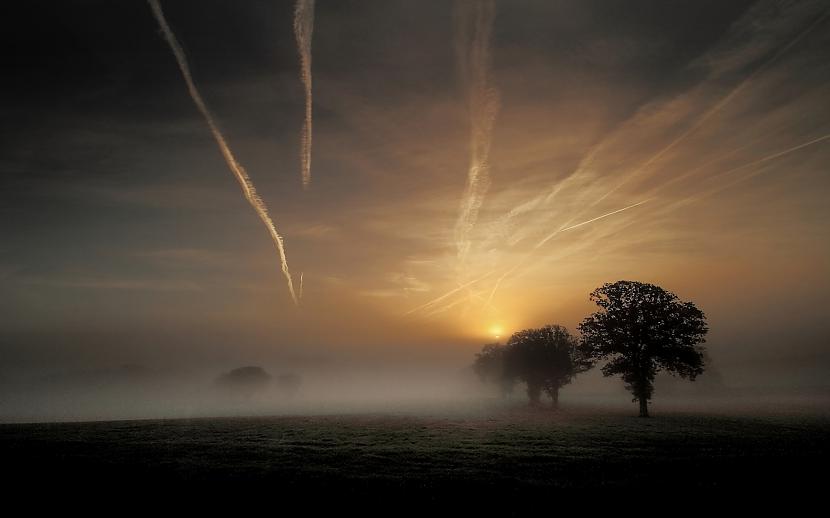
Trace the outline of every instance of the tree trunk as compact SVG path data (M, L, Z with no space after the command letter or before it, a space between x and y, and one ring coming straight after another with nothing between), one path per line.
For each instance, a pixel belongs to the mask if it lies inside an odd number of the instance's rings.
M649 417L648 408L648 401L646 397L641 396L640 398L639 396L639 417Z
M558 409L559 405L558 400L559 402L559 388L554 388L552 392L551 393L552 403L552 407L554 410Z

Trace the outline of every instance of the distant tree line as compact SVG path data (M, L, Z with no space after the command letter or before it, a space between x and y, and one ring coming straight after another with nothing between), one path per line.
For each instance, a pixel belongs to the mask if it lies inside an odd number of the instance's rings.
M676 295L652 284L628 281L605 284L590 294L590 298L600 309L586 318L578 325L579 339L561 325L550 325L516 332L503 344L487 344L476 356L473 368L483 381L498 385L503 395L509 395L517 382L524 382L531 406L540 406L543 392L550 397L554 408L558 408L559 392L579 374L588 370L600 362L604 362L601 370L604 376L620 376L639 407L640 417L648 417L648 404L653 394L654 379L658 371L665 371L682 378L693 380L704 371L705 350L702 346L708 330L704 314L692 303L680 301Z

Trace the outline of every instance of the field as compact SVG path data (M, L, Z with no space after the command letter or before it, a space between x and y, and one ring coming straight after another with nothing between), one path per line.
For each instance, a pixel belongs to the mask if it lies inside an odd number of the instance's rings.
M354 415L311 417L273 417L0 425L0 449L6 473L14 473L17 484L129 485L183 487L187 485L237 487L269 486L286 492L310 489L352 494L409 495L436 498L470 492L486 496L490 490L519 495L546 494L552 490L644 487L674 491L694 489L768 488L798 490L822 487L825 478L817 476L830 459L830 418L815 416L766 417L666 414L646 420L617 412L561 412L512 410L489 415L458 416Z

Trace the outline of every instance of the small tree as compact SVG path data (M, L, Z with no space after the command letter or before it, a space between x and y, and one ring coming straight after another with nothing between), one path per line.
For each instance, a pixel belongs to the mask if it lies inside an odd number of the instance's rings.
M265 370L260 367L254 366L247 366L234 369L229 372L222 375L216 380L216 384L228 391L229 393L247 398L251 397L256 393L264 390L271 381L271 377Z
M592 362L581 354L577 339L571 335L565 327L557 325L549 325L536 329L527 329L513 334L508 341L505 350L505 375L510 379L520 379L526 383L528 396L532 405L539 405L542 390L551 397L554 408L558 407L559 391L562 387L571 382L576 375L591 368Z
M590 294L590 300L602 308L585 319L578 327L582 336L581 349L584 355L595 360L606 359L607 363L601 369L605 376L620 375L639 405L640 417L648 417L648 404L653 392L653 383L656 373L661 370L692 380L704 371L703 341L708 330L704 315L693 303L680 301L676 295L655 285L631 281L620 281L613 283L607 283Z
M499 387L502 397L506 397L512 393L514 381L505 375L505 347L497 343L485 345L480 352L476 354L476 358L473 366L473 370L483 382L497 384Z

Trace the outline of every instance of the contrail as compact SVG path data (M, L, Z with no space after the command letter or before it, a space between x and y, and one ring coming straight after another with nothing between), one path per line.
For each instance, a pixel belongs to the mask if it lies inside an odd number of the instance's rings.
M469 300L468 298L459 298L443 306L431 310L425 314L425 317L431 317L438 314L443 313ZM488 308L494 311L498 311L498 309L487 301L482 297L483 290L480 290L474 293L470 292L469 298L474 298L482 300Z
M504 279L520 267L532 253L558 234L636 206L648 200L575 225L568 225L581 214L600 203L633 178L638 176L697 131L714 116L720 112L782 56L824 21L830 11L824 11L818 16L804 29L779 49L724 96L711 106L683 132L654 154L633 171L624 176L619 183L579 211L559 229L550 234L537 243L529 254L513 267L498 278L488 300L492 301L493 297ZM559 192L562 182L568 182L579 178L596 153L603 145L599 144L581 162L574 173L561 182L545 201L547 203ZM824 140L829 136L825 136L746 164L726 172L725 174L770 160ZM746 178L742 178L721 188L724 189Z
M830 133L813 139L808 141L760 158L717 174L716 177L724 177L744 169L767 162L830 139ZM736 184L747 180L760 174L763 170L758 170L725 184L710 189L706 191L691 195L670 205L666 210L670 210L679 206L694 202L706 197L724 190Z
M493 126L499 107L499 95L497 89L491 85L491 38L493 22L495 14L495 5L493 0L476 0L472 2L461 2L457 4L459 19L458 33L456 42L462 78L468 91L470 126L470 158L466 188L461 200L458 218L455 227L455 239L459 264L463 264L471 246L470 235L475 225L489 185L489 158Z
M557 234L571 230L611 216L636 207L651 201L651 198L649 198L580 223L574 225L564 226L547 237L523 257L512 267L506 271L497 279L495 284L489 295L485 301L485 305L492 306L492 301L494 296L504 279L525 264L535 250L539 248L546 242L551 239ZM436 304L480 281L493 274L492 270L484 275L459 286L424 304L405 313L410 314L427 308ZM461 302L456 301L451 303L447 306L430 311L427 315L432 315L450 308Z
M591 223L639 206L652 200L650 198L627 206L577 224L564 226L550 234L540 241L517 263L498 278L486 302L490 304L494 296L504 279L522 266L530 257L534 251L539 249L546 243L560 233L572 230Z
M600 203L634 177L641 173L698 130L709 120L723 109L761 74L777 61L782 56L824 21L830 11L825 11L814 19L808 26L775 52L772 56L754 70L726 95L720 99L706 110L691 126L644 162L636 169L625 176L620 182L580 211L565 224L566 225L585 211ZM575 173L576 176L583 171L586 165L592 161L595 154L601 149L601 145L592 150L585 159L581 161ZM558 233L567 230L563 228L549 235L534 246L534 250L540 247ZM548 197L548 201L558 192L559 186ZM572 179L574 175L570 175L565 181ZM586 223L584 222L567 229L573 228Z
M490 275L493 272L491 271L473 280L458 286L458 287L428 302L410 310L405 313L407 315L414 313L431 306L464 289L482 280Z
M300 75L305 91L305 119L301 135L301 153L302 183L304 188L308 188L311 181L312 118L312 57L311 50L314 20L314 0L297 0L295 5L293 26L300 59L301 70Z
M725 177L742 170L771 161L817 144L830 140L830 134L826 134L782 150L734 167L717 174L715 178ZM661 213L670 212L680 206L695 202L761 174L762 170L757 170L725 184L711 188L705 191L694 194L670 204L661 209ZM598 220L638 206L655 198L650 198L640 202L575 225L564 227L548 236L537 247L549 240L559 233L574 229ZM524 262L522 261L499 278L488 301L492 300L492 296L505 277L517 269ZM654 194L664 186L651 190Z
M550 234L539 242L533 247L533 250L537 250L556 235L562 232L565 232L591 223L636 207L650 201L650 198L639 202L588 220L577 224L564 227Z
M599 204L631 180L646 171L654 164L660 160L669 152L683 142L728 105L758 77L776 62L787 52L824 21L830 11L824 11L819 15L800 32L780 48L770 57L757 67L736 86L703 113L683 132L633 170L627 173L619 183L586 206L573 217L571 221L587 210ZM608 142L602 142L594 147L580 162L575 170L567 177L559 182L544 200L544 204L549 204L559 191L567 184L580 179L596 156ZM513 209L506 215L501 218L501 224L529 208L537 206L541 201L543 195L539 195L533 200Z
M595 206L615 192L630 180L659 160L667 153L698 130L711 118L725 107L759 76L771 66L782 56L825 20L830 11L825 11L817 17L808 26L787 43L776 51L773 55L746 77L733 89L712 106L685 131L650 158L634 171L626 176L615 186L591 204L588 208Z
M292 279L288 266L282 237L277 231L264 203L258 194L250 178L245 170L236 160L223 135L214 120L195 84L183 49L173 33L165 17L158 0L148 0L151 9L175 57L186 84L192 100L205 119L214 138L227 164L239 183L245 197L269 231L280 257L282 271L287 281L288 288L295 305L299 305L294 289Z

